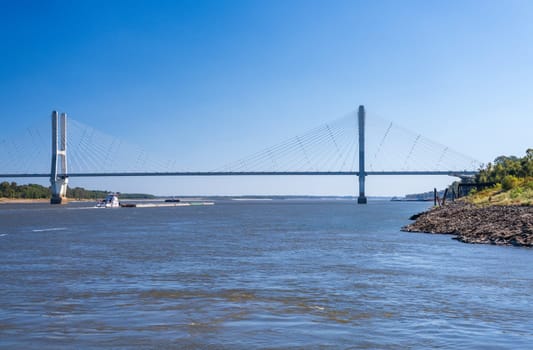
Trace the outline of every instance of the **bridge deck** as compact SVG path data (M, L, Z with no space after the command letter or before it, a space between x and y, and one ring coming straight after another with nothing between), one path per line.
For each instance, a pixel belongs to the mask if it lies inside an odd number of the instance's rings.
M68 177L137 177L160 176L326 176L330 175L339 176L358 176L360 172L350 171L335 171L329 172L325 171L309 172L287 171L289 172L264 172L258 171L256 172L132 172L86 173L74 173L68 174ZM473 175L477 173L476 171L366 171L365 176L384 175L435 175L462 176ZM0 178L43 178L50 177L50 173L44 173L22 174L15 173L11 174L0 174Z

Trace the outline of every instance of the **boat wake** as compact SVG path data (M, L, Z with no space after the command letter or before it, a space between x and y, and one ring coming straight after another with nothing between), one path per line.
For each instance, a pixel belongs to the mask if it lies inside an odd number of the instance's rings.
M59 228L54 228L38 229L33 229L32 232L43 232L56 231L60 231L65 230L68 228L64 228L58 227Z
M94 206L85 206L83 207L78 207L64 208L67 210L80 210L95 209L99 209L98 207Z

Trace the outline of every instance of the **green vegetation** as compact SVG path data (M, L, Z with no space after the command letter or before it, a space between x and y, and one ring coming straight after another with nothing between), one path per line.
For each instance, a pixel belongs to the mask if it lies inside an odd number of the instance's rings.
M521 158L514 157L501 156L495 159L494 164L490 163L479 171L475 178L477 183L494 183L494 186L478 192L473 191L467 199L471 202L477 204L521 205L533 205L533 149L528 149L525 156Z
M13 199L41 199L50 198L50 189L39 185L33 184L23 185L19 185L15 182L0 182L0 197L8 198Z
M533 149L528 149L525 156L521 158L518 158L514 156L500 156L495 159L494 164L490 163L476 175L476 182L481 183L492 182L501 184L505 177L512 176L519 179L524 179L529 177L533 177Z
M45 199L50 198L51 188L35 184L19 185L15 182L0 182L0 198L19 199ZM106 191L89 190L79 187L72 188L68 187L67 190L67 197L74 199L94 199L103 198L110 192ZM121 194L121 198L141 198L148 199L155 198L153 195L145 194Z
M83 188L77 187L73 188L67 187L67 198L76 199L95 199L102 198L106 197L109 191L92 190L87 190ZM132 193L121 193L120 196L121 199L152 199L156 197L150 194Z
M91 190L87 190L83 188L77 187L73 188L67 187L67 198L76 199L92 199L105 198L108 193L108 191Z

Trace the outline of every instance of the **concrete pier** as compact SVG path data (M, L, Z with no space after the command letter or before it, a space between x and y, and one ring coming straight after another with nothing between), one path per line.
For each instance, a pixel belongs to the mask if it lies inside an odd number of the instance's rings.
M63 112L59 119L57 111L52 111L52 157L50 178L51 186L51 204L62 204L66 203L66 194L68 182L67 167L67 134L67 115ZM58 165L60 166L60 171L58 171ZM58 158L60 159L60 163L58 164Z
M363 105L360 105L358 111L358 129L359 151L359 168L358 172L359 188L358 204L367 204L367 199L365 195L365 179L366 175L365 168L365 109Z

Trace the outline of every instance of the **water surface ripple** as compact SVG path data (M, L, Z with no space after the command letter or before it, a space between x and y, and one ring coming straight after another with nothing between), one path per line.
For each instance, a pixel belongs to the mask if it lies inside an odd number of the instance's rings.
M265 202L227 201L219 200L215 206L166 208L83 209L86 204L52 207L48 205L1 205L0 210L0 347L32 349L110 348L241 349L259 348L278 349L361 349L436 348L459 349L527 349L533 344L533 249L462 244L446 236L399 232L409 216L424 209L427 204L375 201L361 207L348 200L278 200Z

